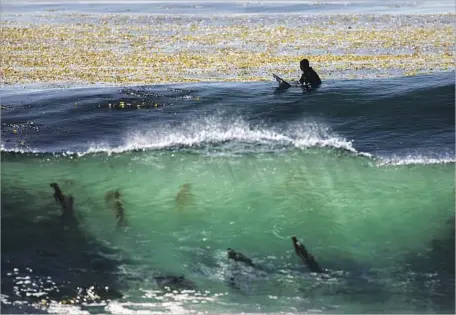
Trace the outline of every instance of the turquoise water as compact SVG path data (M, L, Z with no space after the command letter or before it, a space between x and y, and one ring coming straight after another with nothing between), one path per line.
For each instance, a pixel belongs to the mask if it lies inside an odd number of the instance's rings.
M49 195L51 189L42 183L59 182L65 193L75 196L77 209L87 217L81 224L98 237L105 237L132 254L161 252L158 263L170 267L172 271L181 271L181 260L174 260L175 244L190 248L207 245L222 249L230 247L264 256L281 256L291 250L289 238L293 235L299 236L311 244L317 257L337 266L337 257L342 254L361 263L381 267L409 252L424 250L453 213L454 197L454 164L432 165L378 166L370 159L330 150L311 150L311 152L274 153L233 157L221 156L208 156L184 153L134 153L117 156L87 156L79 159L31 158L25 161L4 159L3 181L17 182L23 190L37 192L35 205L41 208L58 208L50 198L40 198L40 193ZM106 192L117 188L121 190L130 227L121 238L110 240L115 224L112 213L105 204L104 197ZM189 184L190 188L179 196L183 184Z
M160 273L182 275L191 280L204 292L210 309L219 312L227 308L233 311L305 310L316 302L322 308L332 306L336 312L350 312L351 307L360 312L377 311L373 306L363 307L363 299L373 299L374 295L398 295L398 300L382 306L389 311L419 308L419 303L403 302L404 298L414 290L413 276L405 291L396 292L397 279L395 273L402 274L408 256L432 249L432 240L444 238L452 230L448 222L454 211L454 164L387 166L379 166L371 159L336 150L313 149L308 152L269 153L234 156L212 156L175 152L146 152L107 156L103 154L79 158L31 157L25 160L15 156L3 158L2 183L15 183L10 194L14 196L15 190L32 192L27 215L44 217L58 212L58 207L49 196L51 192L45 183L57 181L65 193L75 196L75 206L79 212L80 229L141 264L120 264L120 278L137 276L125 289L135 301L148 304L146 309L153 310L160 306L155 297L141 298L142 290L158 289L151 278L159 269ZM232 267L225 254L226 247L235 248L266 268L268 272L242 269L237 276L239 289L234 290L226 284ZM318 281L316 276L310 276L293 252L290 239L295 234L329 272L329 278ZM120 188L129 228L117 230L113 211L104 200L105 192ZM310 285L317 285L324 293L306 306L302 300L288 301L287 297L297 297ZM341 297L332 290L370 290L375 287L374 292L369 292L354 305L345 304L355 296ZM174 301L176 305L188 310L201 307ZM252 296L258 305L258 310L250 299L239 304L245 295ZM433 274L432 260L439 257L431 257L427 267L429 275ZM181 187L185 184L189 184L188 190Z

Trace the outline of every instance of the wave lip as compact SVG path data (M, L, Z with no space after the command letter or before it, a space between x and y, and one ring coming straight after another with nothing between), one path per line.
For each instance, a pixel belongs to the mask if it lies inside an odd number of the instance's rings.
M121 153L126 151L153 150L176 148L202 148L212 145L223 148L224 144L230 144L224 149L235 152L246 145L258 147L258 145L272 149L292 147L302 149L312 147L332 147L357 153L351 142L333 134L328 127L318 123L302 123L289 126L283 130L258 126L251 126L242 119L225 119L218 117L209 117L187 124L175 127L170 125L160 129L153 129L137 131L133 131L127 134L122 145L114 148L105 144L92 144L87 153L103 152L112 153Z
M45 153L51 153L49 152L41 151L37 149L26 148L20 147L8 147L6 146L2 143L0 146L0 150L1 152L12 153L30 153L34 154Z
M241 118L225 118L217 116L199 118L189 123L184 123L177 125L168 124L159 129L150 129L146 126L127 133L119 145L114 146L108 143L93 143L85 145L85 149L74 152L67 150L63 150L59 152L51 151L45 151L24 147L8 148L3 143L0 147L1 152L16 153L47 154L62 156L82 156L99 153L114 154L119 154L132 151L177 150L193 148L204 153L227 154L258 153L284 151L296 149L303 150L310 148L327 148L341 150L373 159L376 167L391 166L440 164L455 163L454 153L435 156L415 153L404 156L378 156L368 153L359 151L354 148L353 142L339 136L323 123L319 122L300 122L289 124L283 128L273 128L257 125L253 126Z
M174 126L169 124L159 129L151 129L146 126L136 130L128 132L123 138L120 145L114 146L108 143L92 143L81 146L87 148L76 152L65 151L59 152L48 152L24 147L8 148L3 145L0 147L2 151L20 153L44 153L75 154L82 155L94 153L120 153L134 151L192 148L221 151L237 153L244 151L246 147L250 148L249 152L254 153L260 151L265 148L272 151L293 148L304 149L314 147L327 147L346 150L354 153L358 153L353 147L352 142L336 135L325 124L314 122L302 122L288 125L284 128L272 128L261 126L252 126L241 118L232 119L213 116Z

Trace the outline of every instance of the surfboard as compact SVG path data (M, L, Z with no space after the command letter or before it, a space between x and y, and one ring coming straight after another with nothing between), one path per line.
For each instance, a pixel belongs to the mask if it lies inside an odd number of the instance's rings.
M272 74L273 76L279 84L279 88L282 89L287 89L291 87L292 85L287 82L275 74L274 73Z

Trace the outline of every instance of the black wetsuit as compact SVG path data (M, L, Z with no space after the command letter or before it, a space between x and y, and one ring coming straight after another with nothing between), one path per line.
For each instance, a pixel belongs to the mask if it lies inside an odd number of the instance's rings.
M312 67L308 67L303 73L299 81L302 84L310 85L311 89L312 88L318 87L322 83L320 78L318 75Z

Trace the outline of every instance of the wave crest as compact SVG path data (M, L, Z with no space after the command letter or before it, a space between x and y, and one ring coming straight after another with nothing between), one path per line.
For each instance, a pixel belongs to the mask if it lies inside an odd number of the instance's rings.
M177 126L168 125L159 129L150 129L144 128L138 131L132 131L127 134L122 145L114 147L104 144L92 144L87 153L103 152L112 153L119 153L128 151L170 149L171 148L204 148L210 147L216 150L225 148L234 153L245 152L254 146L254 152L258 152L259 146L267 150L295 147L301 149L312 147L332 147L357 153L351 142L336 135L330 131L328 127L316 122L294 124L282 129L253 126L241 118L231 119L226 119L219 117L210 117Z
M406 156L374 156L370 153L360 152L353 147L353 142L339 136L323 123L314 121L290 123L281 128L277 127L272 128L260 125L253 125L241 118L225 118L217 116L196 119L192 122L177 124L165 124L161 129L151 129L146 126L127 133L119 145L115 146L107 143L92 143L87 145L85 149L75 152L68 151L54 152L49 152L19 147L15 148L7 148L2 144L0 148L2 152L15 153L41 154L42 153L60 156L82 156L99 153L105 153L109 155L135 151L172 150L193 149L198 152L213 154L231 154L254 153L286 151L292 149L303 150L309 148L331 148L346 151L359 156L363 156L374 159L374 163L377 167L409 165L417 164L421 165L455 163L454 155L434 156L429 156L421 154L410 154Z

